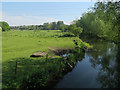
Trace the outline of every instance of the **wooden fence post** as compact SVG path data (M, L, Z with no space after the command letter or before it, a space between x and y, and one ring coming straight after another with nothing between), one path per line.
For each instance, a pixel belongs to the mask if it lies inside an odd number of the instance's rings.
M18 63L16 59L15 70L15 76L17 73L17 67Z
M48 54L46 54L46 61L48 61Z

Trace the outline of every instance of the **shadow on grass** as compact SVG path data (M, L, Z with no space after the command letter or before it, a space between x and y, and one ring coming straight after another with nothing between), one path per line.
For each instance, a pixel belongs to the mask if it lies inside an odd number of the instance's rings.
M71 33L69 33L65 34L58 37L75 37L75 35Z
M3 78L2 77L3 81L3 88L20 88L24 89L35 88L45 87L48 86L48 82L52 80L54 76L54 79L61 70L62 72L62 68L66 67L65 66L63 60L59 58L48 58L47 62L46 59L47 58L42 57L44 58L36 58L38 59L30 58L17 58L4 63L3 64L3 76L2 74Z
M74 51L74 54L71 54L65 57L57 58L52 58L50 57L46 59L46 57L36 58L23 58L25 57L20 58L16 58L9 61L3 63L3 72L2 77L3 83L3 88L13 88L28 89L35 88L35 89L47 87L49 88L53 88L55 86L56 82L58 82L61 77L63 77L63 75L72 70L76 64L78 60L82 60L83 56L84 58L84 53L78 55L78 51Z

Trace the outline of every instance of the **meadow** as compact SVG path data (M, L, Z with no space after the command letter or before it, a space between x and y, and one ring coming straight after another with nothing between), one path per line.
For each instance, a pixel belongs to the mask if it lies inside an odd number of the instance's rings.
M90 45L86 43L81 41L78 37L74 37L74 36L72 33L68 32L62 32L59 30L14 30L10 30L12 31L2 32L2 81L3 79L2 86L4 88L15 88L28 89L32 88L49 87L53 87L60 77L62 77L64 73L69 71L72 70L72 69L76 63L77 60L74 58L79 58L80 61L83 57L84 55L84 53L81 48L76 51L74 50L76 45L75 46L75 40L73 43L73 40L79 39L80 40L79 45L80 45L79 48L83 45L89 46ZM56 54L50 51L54 50L59 48L60 49L71 49L76 53L78 53L75 55L71 54L66 58L61 56L55 55ZM47 57L47 56L35 58L29 56L36 52L44 52L48 53L51 57Z
M40 31L34 30L36 31L32 30L31 31L25 30L12 30L8 32L2 32L2 53L3 59L2 57L2 62L9 61L10 59L22 57L30 57L31 54L37 52L49 52L49 50L53 48L53 49L56 48L73 48L74 46L73 39L74 41L75 37L66 37L62 36L69 33L67 32L62 32L59 30L38 30Z
M2 28L2 36L0 32L0 37L2 40L2 44L0 50L2 49L2 74L0 71L0 76L2 75L2 89L19 89L23 90L32 89L38 89L42 87L48 87L53 88L65 74L71 71L76 66L81 65L79 71L75 70L74 74L70 76L72 78L66 78L70 80L64 87L68 86L79 87L79 83L83 89L83 85L86 89L88 85L88 88L93 88L98 86L104 88L120 87L119 77L120 75L120 67L119 63L120 59L119 57L120 53L120 29L119 31L120 25L120 9L119 11L120 2L109 2L96 2L92 8L84 14L80 13L74 13L79 16L82 15L79 19L68 21L73 23L69 25L65 25L63 21L52 22L48 23L44 23L44 17L48 17L50 15L55 15L56 19L60 20L61 15L63 15L64 18L61 19L65 21L69 19L66 18L72 18L71 15L75 12L79 12L78 7L74 9L70 8L70 10L68 10L64 14L60 14L63 12L55 13L62 10L62 8L56 8L55 12L50 13L48 12L45 14L41 11L47 12L43 9L40 9L44 6L41 6L38 12L38 8L42 5L37 5L36 4L37 8L27 10L29 8L23 8L22 12L26 9L25 13L27 14L28 10L32 14L32 11L37 11L36 13L40 13L41 14L31 15L28 19L20 23L19 19L14 18L10 20L17 21L16 23L12 23L8 20L3 20L0 24ZM14 14L16 13L21 16L27 16L17 12L14 13L9 11L17 11L21 12L20 9L23 4L19 5L19 10L16 8L12 9L15 5L11 4L12 6L8 7L9 8L6 16L15 16ZM34 25L34 21L30 21L33 23L29 26L25 26L29 24L26 21L32 20L39 20L38 16L42 14L48 16L43 16L43 22L41 21L44 25ZM48 53L42 57L30 57L34 52ZM112 42L115 44L111 47L108 47L109 43L104 46L104 42L97 42L99 39L104 40L111 43ZM94 47L83 41L79 37L83 38L84 35L88 42L92 41L93 45L97 43L96 47ZM58 55L55 53L60 51L59 50L66 51L64 50L69 50L70 52L64 54ZM24 26L14 26L10 27L8 23L15 25L19 23ZM55 11L53 6L51 10L49 6L50 11ZM37 16L37 19L32 18L31 16ZM84 60L86 65L82 62L76 62ZM71 10L74 10L71 14L70 14ZM114 50L118 50L114 53L113 52ZM93 69L94 68L98 71L94 71ZM70 84L73 81L74 85ZM8 4L3 6L9 6ZM7 11L7 7L4 8ZM116 45L117 49L114 49ZM101 50L105 48L105 51ZM85 51L89 51L86 54ZM98 77L94 76L98 74ZM95 85L91 82L95 82ZM84 72L79 73L83 70ZM95 48L98 46L98 49ZM69 15L66 14L68 12ZM85 83L84 81L88 81ZM96 83L100 83L98 85ZM63 4L60 5L64 6ZM60 17L57 16L60 15ZM9 21L8 22L3 21ZM113 61L110 60L113 59ZM48 2L47 5L48 7ZM31 3L30 6L31 8ZM82 8L84 7L79 7ZM75 17L77 16L72 16Z

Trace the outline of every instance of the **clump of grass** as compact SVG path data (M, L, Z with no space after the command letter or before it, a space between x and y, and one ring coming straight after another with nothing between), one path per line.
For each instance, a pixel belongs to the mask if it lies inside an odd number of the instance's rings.
M47 62L45 57L42 58L37 59L27 58L17 58L13 60L6 63L4 63L3 70L3 88L21 88L23 89L45 87L47 86L49 81L50 81L50 78L52 78L59 75L56 75L65 67L64 62L63 63L62 59L58 58L48 58L48 60ZM17 63L17 67L16 66L16 61ZM17 69L16 71L16 67Z

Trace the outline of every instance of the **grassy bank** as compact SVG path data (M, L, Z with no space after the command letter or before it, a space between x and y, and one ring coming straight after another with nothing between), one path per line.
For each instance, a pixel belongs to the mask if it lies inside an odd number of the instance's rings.
M15 31L3 32L2 35L2 53L3 57L2 61L4 62L13 58L26 57L28 58L32 53L37 52L47 52L50 50L48 49L55 48L73 48L74 46L73 39L75 39L75 37L59 37L65 34L67 33L62 33L62 32L58 30L36 31L29 31L25 30L21 31L15 30L17 31L13 30Z
M52 31L29 31L25 30L23 31L15 31L3 32L3 38L2 36L3 42L3 49L2 53L3 57L2 62L3 60L3 88L17 88L28 89L32 88L49 87L53 87L55 82L61 77L62 77L64 73L70 71L75 65L77 61L82 59L84 55L84 51L83 46L89 47L89 44L86 43L75 37L67 37L71 33L68 33L62 32L58 30ZM71 54L66 57L64 57L58 56L51 52L52 49L56 49L57 48L72 49L72 53L74 54ZM49 57L43 56L45 57L33 58L29 56L33 53L35 52L46 52L53 57ZM72 40L78 40L76 41L72 42L74 41Z

